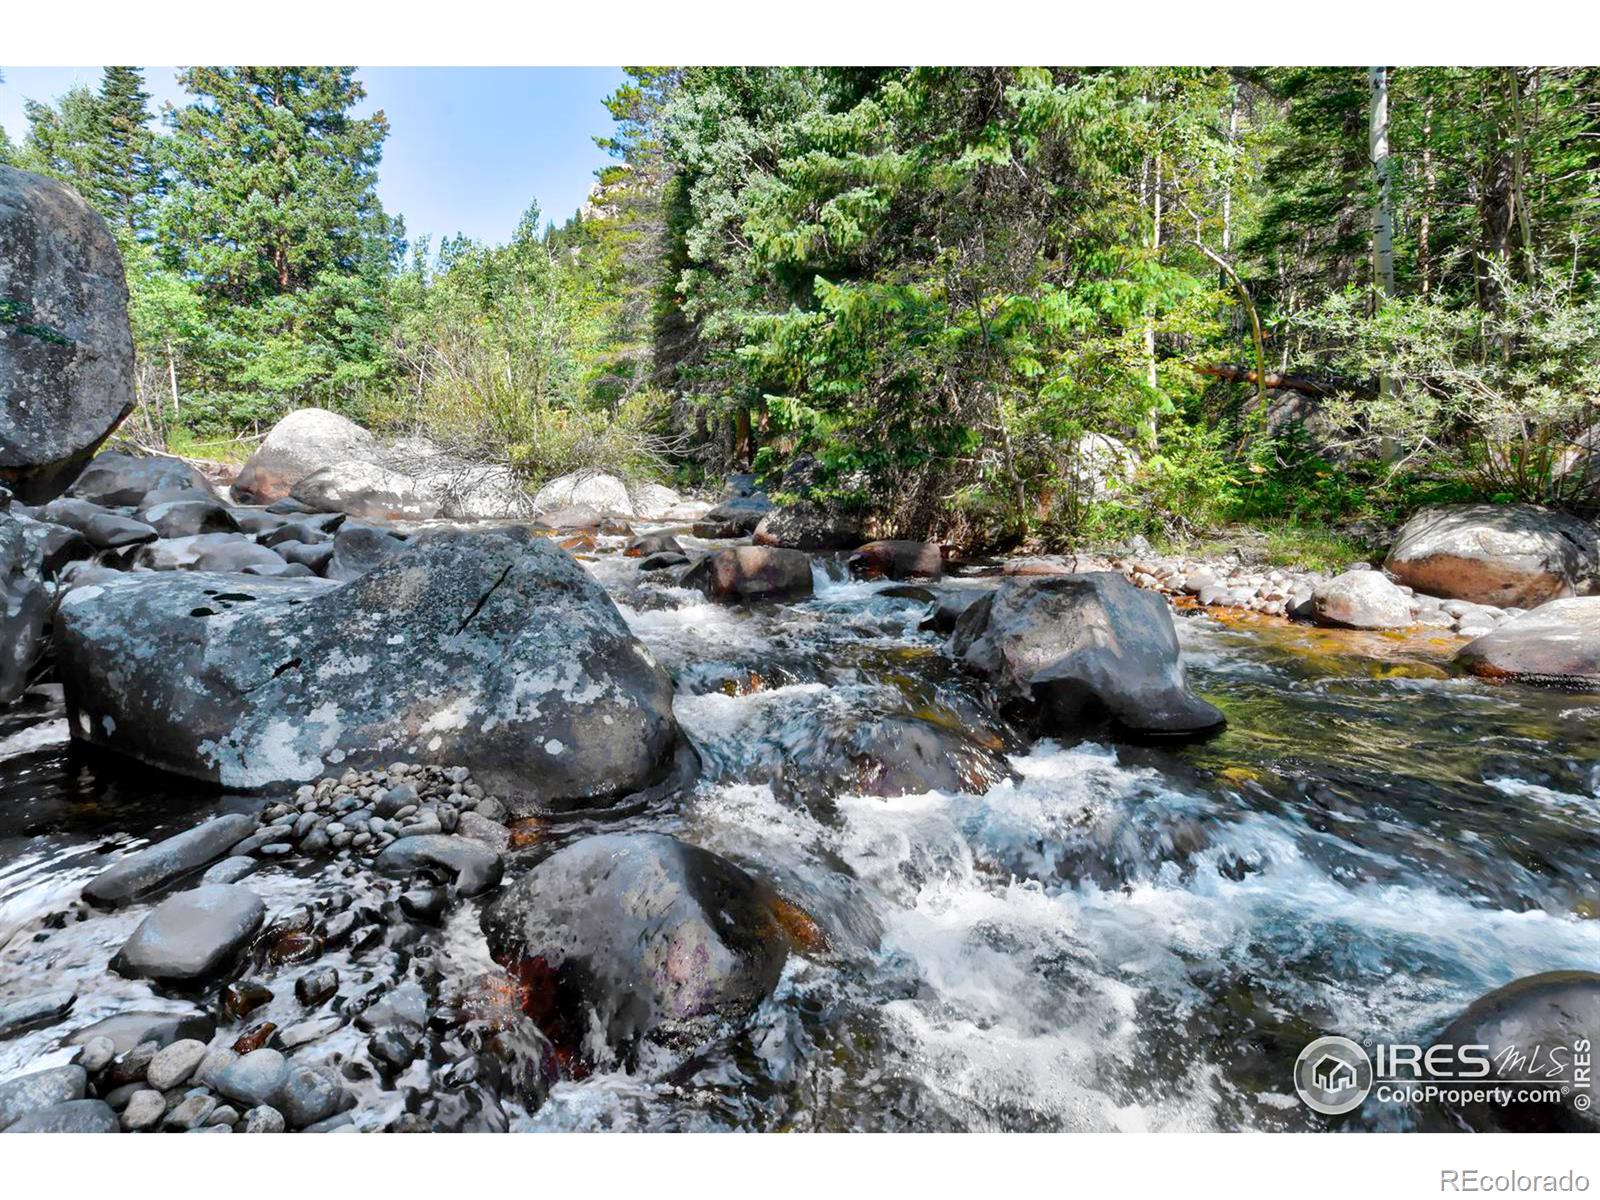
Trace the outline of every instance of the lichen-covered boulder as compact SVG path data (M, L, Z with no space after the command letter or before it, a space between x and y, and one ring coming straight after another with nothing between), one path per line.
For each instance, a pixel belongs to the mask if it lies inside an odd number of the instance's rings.
M1411 518L1401 530L1383 567L1401 583L1428 595L1506 607L1531 608L1551 599L1594 592L1600 561L1600 543L1593 528L1572 517L1529 504L1489 505L1446 505L1423 510Z
M372 434L344 416L319 408L306 408L289 413L274 426L238 474L231 488L235 499L243 503L268 504L288 496L298 482L323 467L353 460L374 460L378 446Z
M438 503L417 480L371 461L344 460L320 468L297 482L291 490L291 498L316 511L344 513L357 518L383 520L426 520L439 515Z
M1600 597L1571 597L1551 601L1517 616L1470 642L1457 653L1456 662L1478 676L1585 691L1600 690Z
M1415 609L1412 600L1381 572L1372 570L1351 570L1315 586L1312 597L1312 612L1320 624L1357 629L1391 629L1408 627L1414 623Z
M0 705L9 704L20 696L27 685L28 674L40 652L51 599L43 581L42 544L28 535L28 527L39 528L36 522L25 523L0 510Z
M127 292L119 249L102 219L74 190L55 180L0 165L0 481L31 503L46 499L62 490L134 404L134 355L127 310Z
M676 1042L693 1041L748 1018L777 982L788 952L770 889L722 857L661 833L589 836L556 852L511 886L487 911L482 921L492 955L519 979L529 1013L557 1047L596 1057L595 1034L612 1050L623 1055L644 1037Z
M280 785L401 760L469 767L476 781L524 809L591 807L654 785L672 769L678 740L670 678L632 634L610 598L568 555L540 538L511 528L441 533L342 586L323 580L250 579L185 572L141 574L72 589L58 608L58 659L74 736L165 769L243 789Z
M948 645L957 659L985 680L999 708L1047 733L1073 733L1108 715L1131 733L1150 736L1186 736L1212 732L1226 723L1222 712L1189 690L1169 607L1157 593L1136 588L1117 573L1092 572L1072 575L1012 578L962 612Z
M687 570L680 581L681 586L699 589L718 602L730 603L801 598L813 594L814 581L810 556L800 551L763 546L739 546L706 556Z

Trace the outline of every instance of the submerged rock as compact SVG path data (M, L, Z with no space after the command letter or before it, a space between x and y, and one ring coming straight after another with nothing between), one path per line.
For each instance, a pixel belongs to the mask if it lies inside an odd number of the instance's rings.
M1529 1064L1539 1062L1538 1082L1567 1092L1559 1102L1480 1102L1446 1105L1446 1111L1456 1123L1474 1131L1551 1132L1600 1132L1600 1116L1584 1102L1593 1099L1592 1087L1580 1087L1576 1058L1585 1051L1590 1055L1600 1034L1600 974L1583 971L1559 971L1526 977L1495 990L1478 999L1433 1042L1439 1046L1482 1046L1493 1068L1485 1081L1527 1081Z
M119 249L104 221L75 190L53 179L0 164L0 399L0 482L33 503L57 494L132 408L134 401L134 352L127 310L128 296Z
M258 895L240 885L207 885L170 897L147 916L112 961L112 968L124 975L170 983L198 983L212 979L232 965L242 947L262 925L266 907Z
M1007 579L995 592L970 606L959 619L949 645L956 658L986 680L1002 710L1014 713L1049 733L1072 733L1106 714L1135 735L1178 736L1210 733L1225 724L1224 714L1189 690L1170 611L1161 596L1134 587L1117 574L1099 573Z
M450 875L458 891L465 896L477 895L498 885L501 879L502 865L500 855L490 847L470 838L432 834L399 838L379 854L373 865L378 873L404 877L427 868L437 868Z
M614 1051L625 1052L644 1037L694 1041L726 1023L745 1021L776 984L787 955L787 944L773 912L771 891L726 859L659 833L592 836L561 849L530 871L484 914L484 927L492 954L518 977L526 993L526 1008L556 1045L577 1049L594 1030Z
M1352 570L1315 586L1312 597L1312 610L1316 620L1322 624L1358 629L1388 629L1408 627L1414 623L1414 608L1412 600L1381 572L1372 570Z
M1420 511L1402 529L1383 566L1400 582L1429 595L1501 606L1534 607L1548 600L1593 591L1600 562L1600 543L1593 528L1574 518L1529 504L1493 505L1446 505Z
M1457 653L1455 662L1479 676L1582 690L1600 690L1600 597L1573 597L1547 602L1504 623L1472 641Z
M323 467L354 460L374 460L378 445L370 432L341 415L317 407L293 411L278 421L238 474L232 486L233 496L242 503L268 504L288 496L296 484Z
M659 783L673 766L679 735L671 710L672 680L631 632L609 597L567 554L524 531L505 529L438 536L341 587L322 581L241 580L190 573L149 574L73 589L58 614L59 659L74 737L182 774L245 789L310 780L334 770L384 765L397 758L465 767L481 785L527 809L591 807Z
M790 599L812 595L814 587L811 560L804 552L764 546L733 547L707 556L684 573L680 583L682 587L699 589L715 600L729 602Z

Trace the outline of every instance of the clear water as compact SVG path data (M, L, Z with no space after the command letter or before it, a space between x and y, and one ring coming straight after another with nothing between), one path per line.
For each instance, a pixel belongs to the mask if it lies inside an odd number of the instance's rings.
M829 949L791 958L778 988L746 1030L689 1054L649 1051L634 1069L559 1083L537 1108L510 1095L467 1127L530 1129L1191 1129L1413 1128L1420 1114L1372 1103L1348 1118L1319 1118L1295 1100L1289 1070L1304 1043L1325 1032L1372 1040L1427 1037L1483 992L1530 972L1600 966L1600 728L1593 699L1469 681L1442 665L1456 643L1310 630L1275 622L1178 616L1192 684L1230 716L1228 732L1202 745L1151 748L1091 740L1022 744L978 715L973 691L917 625L925 605L819 571L817 596L798 604L739 611L639 576L635 562L604 553L589 565L678 684L677 713L707 764L700 786L669 810L630 816L615 827L662 829L726 855L767 878L822 925ZM248 799L205 796L171 780L77 759L66 747L59 713L45 704L0 722L0 1004L50 981L81 992L69 1028L110 1012L175 1004L103 969L145 907L49 926L108 857ZM963 725L1010 753L1015 776L983 794L801 797L791 784L825 768L842 729L896 711ZM349 988L380 985L424 954L451 985L491 970L469 903L421 944L338 961ZM336 866L268 866L253 879L276 912L330 891L369 887ZM0 1043L0 1077L65 1056L55 1029ZM542 842L512 854L510 873L605 824L550 825ZM357 1123L377 1128L400 1110L397 1092L364 1083ZM319 1056L353 1055L360 1037L348 1029L314 1048ZM422 1062L407 1080L420 1088L439 1064Z

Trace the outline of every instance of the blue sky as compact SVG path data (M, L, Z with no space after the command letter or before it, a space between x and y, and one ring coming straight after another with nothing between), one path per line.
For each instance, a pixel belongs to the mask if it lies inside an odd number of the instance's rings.
M536 199L547 219L563 220L580 206L593 181L594 170L609 160L591 139L610 130L610 118L600 102L625 78L620 68L381 68L357 69L369 95L362 112L383 109L391 125L379 176L379 191L386 210L404 215L409 237L430 233L434 239L458 232L487 241L505 241L530 201ZM98 87L99 67L0 67L0 123L18 143L26 132L23 99L52 100L77 83ZM144 68L152 109L186 100L172 68Z

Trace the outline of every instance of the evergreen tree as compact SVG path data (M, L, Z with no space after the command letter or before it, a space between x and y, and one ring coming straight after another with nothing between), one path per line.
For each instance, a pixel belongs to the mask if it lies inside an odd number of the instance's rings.
M107 220L131 234L143 233L148 229L152 199L157 184L151 157L152 134L148 126L150 115L142 74L138 67L113 66L105 68L97 100L97 134L91 151L95 203Z

